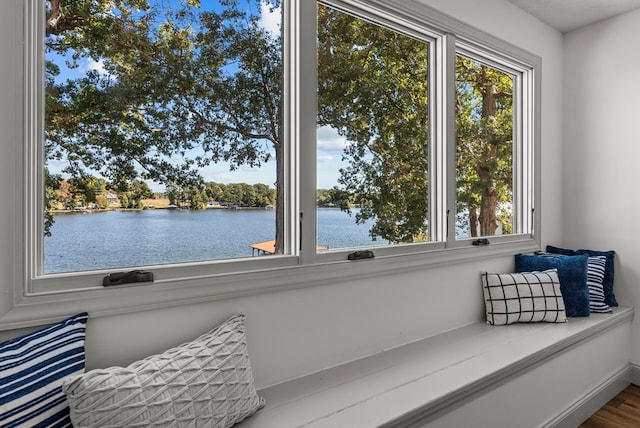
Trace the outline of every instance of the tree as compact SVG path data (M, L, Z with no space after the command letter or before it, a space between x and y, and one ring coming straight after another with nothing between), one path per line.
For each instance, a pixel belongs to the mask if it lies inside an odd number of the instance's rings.
M45 236L51 236L51 232L50 230L53 225L53 216L50 211L54 208L54 204L59 203L64 203L61 196L62 180L60 176L52 176L49 172L48 168L45 168L44 174L45 178L45 207L44 226Z
M101 71L91 71L81 78L59 81L61 69L53 60L46 61L47 104L45 149L48 159L67 159L66 173L79 177L87 169L97 171L113 183L132 182L137 179L149 179L167 185L198 185L203 181L197 170L213 162L228 161L233 169L243 165L258 166L275 158L277 165L277 183L284 183L284 174L280 125L281 71L280 37L272 35L260 26L260 0L247 1L219 0L221 8L202 9L198 0L171 3L140 0L53 0L48 2L46 51L70 59L70 67L78 67L79 58L90 58L100 65ZM277 185L276 243L278 251L282 245L283 194ZM280 2L274 1L268 4L275 9ZM191 155L194 148L199 148L198 155Z
M342 207L347 210L354 206L352 200L346 200L340 199L348 195L344 192L336 188L331 189L317 189L316 193L318 206L335 207Z
M205 191L208 199L212 201L221 201L224 191L225 185L221 183L209 182L205 184Z
M140 208L142 207L142 200L150 198L154 195L147 183L141 180L135 180L130 186L131 197L135 202L135 207Z
M88 203L95 203L99 195L106 193L106 188L107 184L105 179L90 176L81 176L83 177L72 178L70 181L76 193L82 194L84 200Z
M342 156L350 165L340 171L338 200L351 201L361 207L356 222L375 219L369 234L394 242L412 242L426 239L428 228L428 107L429 55L426 43L328 7L318 6L318 94L319 125L331 125L350 142ZM505 232L511 231L509 204L512 200L512 78L506 74L459 56L457 65L457 200L459 217L467 213L471 236L495 235L499 219Z
M203 184L199 169L209 164L227 160L233 169L276 161L276 252L282 249L284 191L284 164L281 125L281 36L271 34L260 25L260 10L265 0L219 0L219 8L194 0L155 3L144 0L51 0L47 3L46 50L55 60L46 61L46 158L67 160L66 173L79 178L89 170L98 172L120 190L140 179L166 184L171 200L178 204L186 198L174 192ZM342 156L349 164L340 171L339 186L332 199L360 207L356 222L372 221L370 236L394 242L413 242L428 239L429 193L429 120L429 47L424 42L321 5L318 10L318 124L334 127L349 143ZM458 59L458 213L467 212L472 236L494 234L499 214L510 203L510 104L508 78L492 69ZM62 81L61 59L78 68L80 59L91 58L99 67L83 76ZM224 189L206 189L207 196L223 194L228 203L243 203L244 190L228 184ZM501 219L504 231L509 229L509 218ZM279 7L278 0L269 3L270 8Z
M501 214L501 206L512 203L513 143L513 119L512 115L513 83L511 76L467 58L458 55L456 63L457 81L457 113L456 117L457 141L456 147L457 167L457 191L458 213L467 213L470 236L488 236L495 235L498 223L502 224L503 232L510 232L512 228L511 216L509 212Z
M109 202L106 196L107 195L101 194L103 195L98 195L95 202L98 208L101 209L105 209L109 207Z
M197 186L191 186L188 190L189 208L192 209L198 209L196 210L204 209L205 205L205 198L206 194Z
M166 187L165 194L169 200L169 204L172 205L179 206L181 202L184 198L183 197L183 190L179 187L173 184Z
M223 201L229 204L235 205L239 205L242 203L244 196L243 192L244 188L241 183L230 183L225 186L225 192L223 196Z
M339 181L343 194L337 197L343 201L351 200L361 208L355 220L360 224L369 219L376 219L369 233L373 239L381 237L392 242L409 242L426 239L428 211L428 74L428 46L424 43L328 7L318 6L318 95L319 125L331 125L351 143L345 149L343 158L349 160L349 166L341 170Z
M275 205L275 190L269 187L267 184L258 183L253 185L255 196L255 205L263 207L269 205Z

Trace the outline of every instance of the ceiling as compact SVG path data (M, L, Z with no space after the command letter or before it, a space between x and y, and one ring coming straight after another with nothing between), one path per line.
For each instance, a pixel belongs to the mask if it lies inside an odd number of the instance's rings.
M537 17L542 21L563 32L570 31L583 26L618 15L640 7L640 0L507 0L510 2Z

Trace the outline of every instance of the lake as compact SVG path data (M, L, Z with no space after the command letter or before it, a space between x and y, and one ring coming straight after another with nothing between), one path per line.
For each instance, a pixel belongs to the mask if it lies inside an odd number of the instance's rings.
M44 239L45 273L68 272L115 268L245 257L253 255L249 244L275 239L275 210L238 210L218 209L196 210L173 210L159 209L139 211L112 211L55 215L50 237ZM385 241L372 241L368 234L369 225L356 225L354 217L334 208L318 208L318 244L332 249L363 246L384 245Z

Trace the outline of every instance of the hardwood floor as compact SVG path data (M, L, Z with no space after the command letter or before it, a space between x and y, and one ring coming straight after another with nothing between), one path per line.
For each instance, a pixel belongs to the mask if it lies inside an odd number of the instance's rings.
M610 401L580 426L580 428L625 428L640 427L640 386L631 385L624 390Z

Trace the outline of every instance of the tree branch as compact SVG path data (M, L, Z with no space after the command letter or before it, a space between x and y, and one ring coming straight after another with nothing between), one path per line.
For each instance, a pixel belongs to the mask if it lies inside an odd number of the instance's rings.
M88 18L77 16L68 17L63 13L61 0L50 0L51 10L51 15L47 18L45 30L46 30L46 35L52 35L50 34L58 35L67 30L71 30L88 24Z

